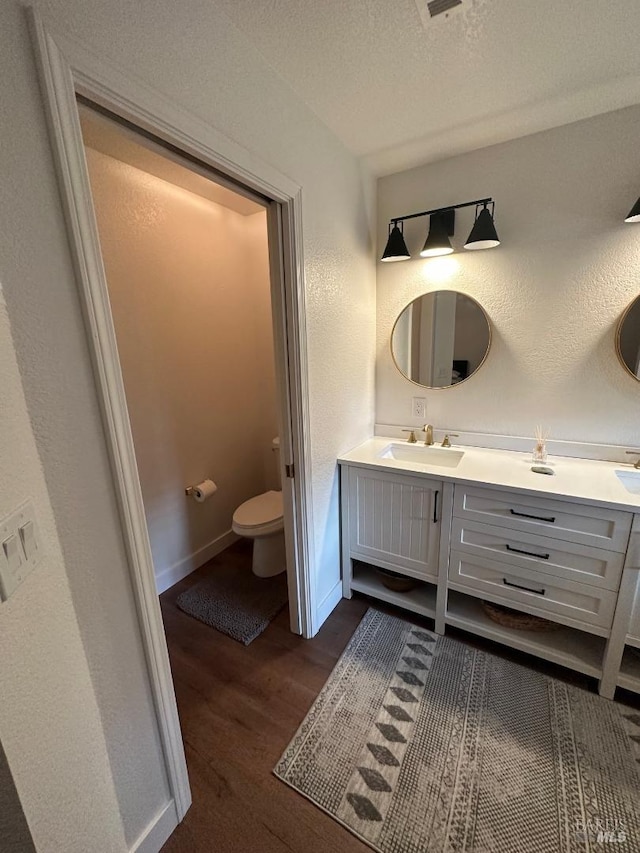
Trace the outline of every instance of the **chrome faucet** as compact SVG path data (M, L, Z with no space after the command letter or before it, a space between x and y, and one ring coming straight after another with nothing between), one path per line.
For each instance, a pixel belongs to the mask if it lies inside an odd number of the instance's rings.
M434 444L433 430L433 426L429 424L425 424L422 429L425 433L425 438L424 445L430 446Z
M630 450L625 452L628 455L636 455L639 457L634 464L634 468L639 469L640 469L640 451L632 451Z

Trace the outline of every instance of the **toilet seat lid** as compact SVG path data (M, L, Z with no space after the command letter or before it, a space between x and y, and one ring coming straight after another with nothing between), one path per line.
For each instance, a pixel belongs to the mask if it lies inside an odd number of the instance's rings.
M273 522L282 518L283 510L282 491L269 491L246 501L237 508L233 516L234 524L247 528L259 527Z

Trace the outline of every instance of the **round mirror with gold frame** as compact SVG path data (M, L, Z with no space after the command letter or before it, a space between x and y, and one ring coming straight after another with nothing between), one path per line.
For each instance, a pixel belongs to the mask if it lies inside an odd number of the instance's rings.
M449 388L460 384L473 376L486 360L491 344L491 326L488 316L480 304L470 296L453 290L437 290L419 296L406 306L395 321L391 336L391 353L397 369L410 381L429 389Z
M620 319L616 330L616 352L623 367L635 380L640 381L640 295L628 305Z

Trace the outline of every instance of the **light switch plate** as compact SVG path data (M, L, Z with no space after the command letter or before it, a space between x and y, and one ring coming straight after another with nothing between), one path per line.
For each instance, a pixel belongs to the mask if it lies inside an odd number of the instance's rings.
M34 507L31 501L27 501L12 513L0 521L0 601L5 601L10 597L29 574L39 564L42 548Z

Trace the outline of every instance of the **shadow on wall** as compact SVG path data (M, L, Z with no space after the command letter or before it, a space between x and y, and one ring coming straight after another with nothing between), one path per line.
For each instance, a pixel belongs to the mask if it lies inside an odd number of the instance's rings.
M5 853L35 853L35 848L10 770L2 745L0 743L0 849Z

